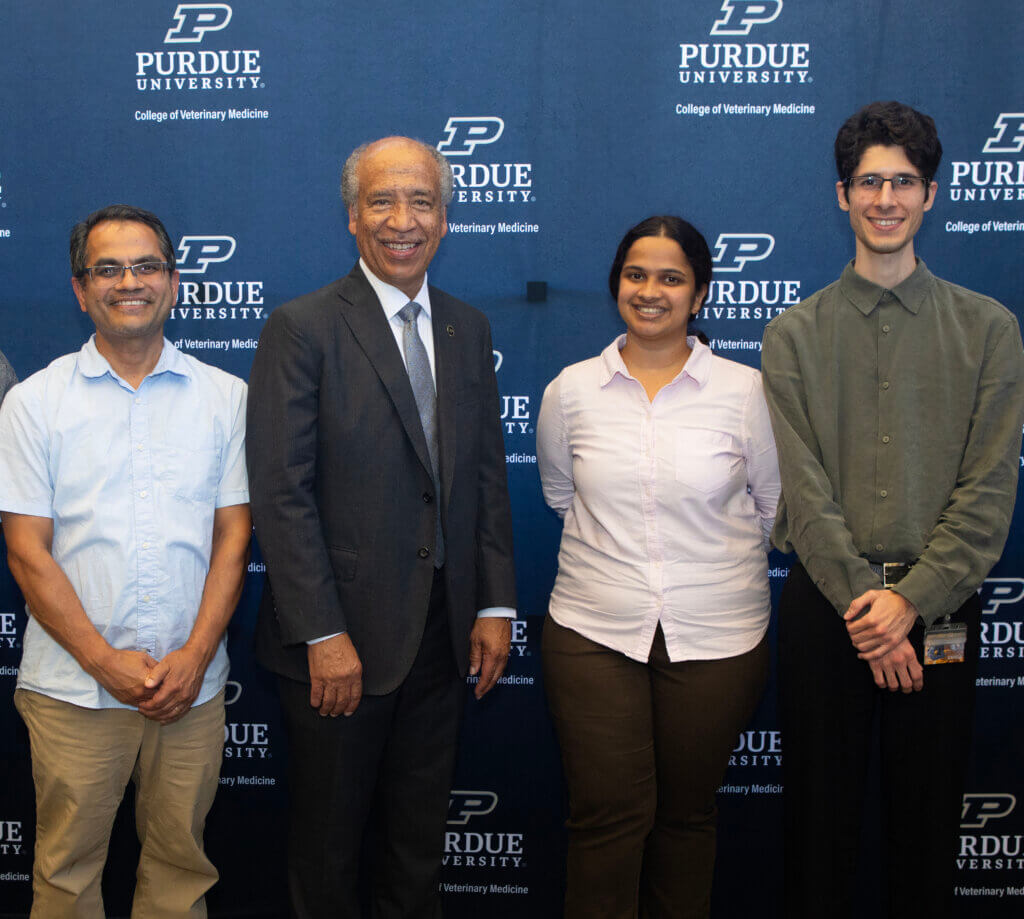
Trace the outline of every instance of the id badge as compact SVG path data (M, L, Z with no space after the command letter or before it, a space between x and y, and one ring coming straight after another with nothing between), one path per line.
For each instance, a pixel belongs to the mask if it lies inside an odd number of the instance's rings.
M965 648L967 636L967 625L963 623L956 623L944 621L926 629L924 637L924 665L932 665L963 662L965 658Z

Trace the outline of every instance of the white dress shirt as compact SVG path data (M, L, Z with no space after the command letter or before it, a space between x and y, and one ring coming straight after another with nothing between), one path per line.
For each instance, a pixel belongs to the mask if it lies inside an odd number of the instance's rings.
M361 257L358 264L378 298L393 333L400 354L407 368L403 339L404 321L397 315L410 301L409 297L397 288L379 279L370 269ZM426 274L419 292L411 300L419 304L421 309L417 317L417 330L427 354L436 390L436 371L431 309L427 279Z
M777 458L759 371L716 356L694 337L688 338L692 353L680 373L650 400L640 382L629 373L622 359L623 334L595 358L567 367L545 390L537 426L538 463L546 502L564 519L558 570L548 612L557 623L635 660L646 662L660 621L671 661L732 657L754 648L765 634L770 613L766 550L780 492Z

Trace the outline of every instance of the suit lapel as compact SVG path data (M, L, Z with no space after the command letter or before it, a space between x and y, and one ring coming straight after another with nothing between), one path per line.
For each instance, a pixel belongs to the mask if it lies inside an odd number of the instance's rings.
M357 265L350 274L339 283L338 293L342 316L390 395L401 422L425 470L433 476L425 438L408 375L391 329L378 299Z
M434 344L440 451L440 470L442 498L446 505L451 492L457 436L455 407L458 396L459 331L449 312L446 298L443 292L431 287L430 295Z

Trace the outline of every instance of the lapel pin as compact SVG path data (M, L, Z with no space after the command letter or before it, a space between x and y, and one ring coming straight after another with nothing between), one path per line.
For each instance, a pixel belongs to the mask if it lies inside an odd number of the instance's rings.
M446 326L446 330L449 337L455 337L455 330L453 324L449 324Z

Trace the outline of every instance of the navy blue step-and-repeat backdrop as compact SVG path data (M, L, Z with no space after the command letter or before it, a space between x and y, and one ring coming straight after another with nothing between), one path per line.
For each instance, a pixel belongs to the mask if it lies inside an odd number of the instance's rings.
M715 253L715 282L700 322L717 353L757 367L765 321L837 277L853 249L847 217L835 205L831 144L839 124L865 101L898 98L935 116L945 148L936 203L918 236L918 251L937 274L997 298L1020 315L1024 304L1024 66L1020 4L1014 0L865 0L857 4L801 0L702 0L423 2L264 0L177 4L174 0L37 0L0 11L0 345L22 378L81 345L91 330L68 284L67 242L70 225L101 205L128 201L161 214L177 244L182 289L166 333L184 351L246 377L261 327L272 308L347 272L357 255L337 190L341 163L356 144L394 132L417 136L450 155L457 188L431 281L485 310L493 328L516 531L521 608L507 677L483 703L469 703L446 841L443 888L450 917L559 916L564 848L562 778L540 682L539 637L556 563L559 523L541 502L533 429L543 387L564 365L598 353L621 329L604 283L616 244L626 228L650 213L680 213L702 229ZM985 606L975 746L958 849L949 853L949 877L968 917L1017 917L1024 902L1024 745L1017 706L1024 695L1024 520L1019 507L1006 553L981 592ZM283 916L284 743L272 682L253 663L249 645L264 569L256 546L243 599L230 629L231 676L222 787L208 824L208 848L223 877L208 899L213 916ZM737 747L723 787L715 916L778 916L782 738L772 689ZM34 814L26 736L11 704L26 617L19 591L0 563L0 915L25 916L29 908ZM110 915L127 915L136 850L127 806L112 844L105 889ZM788 571L788 559L773 555L771 573L776 592ZM546 299L526 297L527 282L546 282ZM871 871L864 886L865 911L878 891Z

